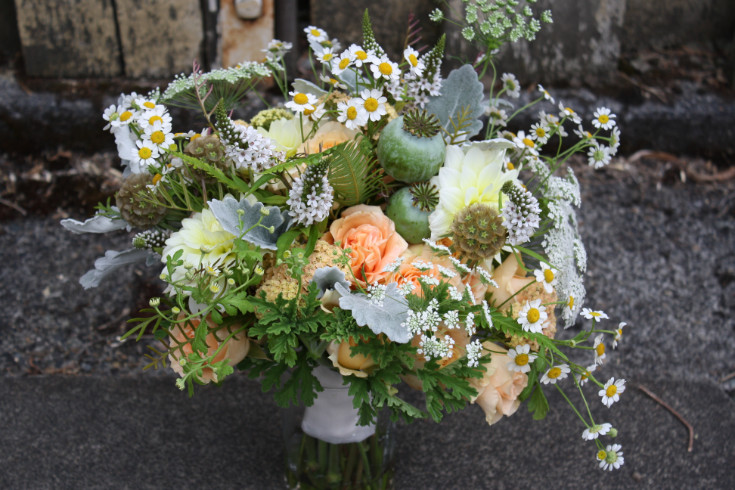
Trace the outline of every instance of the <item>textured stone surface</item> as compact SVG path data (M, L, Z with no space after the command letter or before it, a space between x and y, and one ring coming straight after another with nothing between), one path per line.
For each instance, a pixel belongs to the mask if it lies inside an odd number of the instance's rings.
M116 76L122 74L122 66L120 60L120 51L115 31L115 16L111 0L15 0L19 32L27 75L43 77L103 77Z
M623 51L629 52L641 49L710 41L731 41L735 27L735 3L731 0L628 0L624 19L622 43Z
M235 6L235 0L220 0L219 27L221 34L220 41L219 64L224 67L233 66L243 61L261 61L264 57L263 50L274 37L274 0L263 0L262 11L261 15L255 19L243 19L238 16Z
M337 38L342 44L343 49L349 47L351 43L361 44L362 40L361 20L364 10L368 8L377 41L394 61L401 58L406 36L409 14L413 13L420 22L425 43L434 42L439 36L439 26L429 21L428 15L436 7L435 3L422 0L311 0L311 21L313 25L325 29L331 38Z
M525 84L542 80L544 84L555 84L578 83L582 81L593 82L598 79L607 79L612 72L616 71L621 43L620 37L625 10L626 0L577 0L561 2L542 0L532 8L537 14L547 9L552 9L554 23L543 24L534 42L521 41L504 45L496 59L496 65L501 72L513 72ZM452 53L462 52L467 59L473 59L473 51L467 48L467 44L458 31L445 24L449 35L447 52ZM463 12L462 0L452 0L451 6L459 12Z
M199 0L116 0L117 14L126 76L134 78L145 77L168 77L183 71L190 72L193 60L202 61L204 37L201 4Z

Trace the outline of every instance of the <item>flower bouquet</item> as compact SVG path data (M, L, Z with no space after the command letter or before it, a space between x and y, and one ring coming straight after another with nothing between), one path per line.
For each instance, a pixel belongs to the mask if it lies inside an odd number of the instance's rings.
M244 62L236 67L178 76L163 92L124 95L103 113L125 170L121 189L87 221L64 220L62 224L76 233L139 229L128 250L107 252L80 281L85 288L95 287L121 267L137 261L162 264L163 295L152 298L123 338L156 338L149 367L170 366L179 375L175 385L191 394L197 385L223 382L238 369L259 380L280 406L305 407L296 417L296 443L288 448L290 484L306 487L389 487L390 446L382 420L442 419L444 413L479 404L491 425L511 415L524 403L538 420L550 410L543 389L558 389L579 416L602 469L616 469L624 462L619 444L603 445L601 436L614 437L617 430L592 418L582 385L596 385L600 402L610 407L625 389L625 380L597 378L594 373L620 339L622 328L602 328L605 313L584 307L586 254L577 229L575 210L580 204L579 183L566 163L574 153L585 152L594 168L606 165L620 143L614 115L600 107L589 124L539 86L539 97L520 108L514 106L521 89L513 74L497 75L491 56L502 41L533 37L540 24L528 6L519 11L518 2L467 2L461 35L486 49L475 61L441 76L445 37L421 54L413 32L399 62L390 59L376 40L366 11L362 23L363 43L343 49L319 27L305 29L315 76L312 81L297 79L289 86L283 56L291 46L279 41L270 42L264 62ZM264 110L247 121L234 118L232 109L264 77L271 77L284 94L285 104ZM177 133L168 106L194 107L202 116L202 128ZM506 129L515 115L539 104L544 108L531 128L513 133ZM557 326L573 326L581 312L585 320L576 335L557 336ZM422 403L410 403L404 395L414 389L423 393ZM586 409L578 410L566 391L578 392ZM480 79L487 73L493 76L487 93ZM437 9L431 19L440 21L445 15ZM550 12L539 16L550 23Z

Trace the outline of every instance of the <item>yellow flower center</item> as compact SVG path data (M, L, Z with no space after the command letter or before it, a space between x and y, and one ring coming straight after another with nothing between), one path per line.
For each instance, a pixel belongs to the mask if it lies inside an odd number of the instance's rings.
M321 34L319 30L315 29L311 29L311 35L315 37L319 37Z
M595 349L595 350L598 356L602 356L605 352L605 344L603 343L599 343Z
M355 56L359 59L364 61L365 60L367 59L367 54L365 51L359 50L355 52Z
M348 58L344 58L340 61L339 66L339 68L343 70L349 65L350 61L350 59Z
M534 143L531 139L527 138L525 138L522 140L524 144L530 148L534 148L535 144Z
M190 138L190 141L193 141L198 138L201 137L201 134L197 134L199 133L195 134Z
M605 124L609 122L609 118L607 115L603 114L598 117L598 121L602 124Z
M570 295L569 297L568 306L569 309L573 309L574 307L574 297Z
M132 117L132 112L128 111L124 111L120 116L120 120L124 122L128 120Z
M381 74L386 75L391 75L393 71L391 64L387 62L381 62L379 66L379 70Z
M333 58L333 54L331 53L325 53L322 57L323 60L325 61L329 61Z
M348 119L351 120L357 119L356 118L358 114L357 109L354 107L349 107L347 110L346 114Z
M605 391L607 397L613 397L617 392L617 386L613 384L606 389L606 393Z
M597 458L598 460L602 460L606 459L607 455L607 452L604 450L599 450L597 454Z
M155 104L153 102L147 101L143 103L143 106L149 109L153 109L155 108Z
M527 365L529 360L529 358L528 354L522 353L516 355L515 360L516 365L521 366Z
M542 128L538 128L535 130L535 134L539 137L541 138L545 137L546 133L544 129Z
M555 276L554 275L553 271L550 269L545 269L544 272L544 278L546 282L551 283L554 279Z
M162 178L162 176L160 173L156 173L158 174L155 174L152 180L152 182L155 186Z
M149 123L150 125L154 125L155 122L163 122L163 120L160 116L156 115L154 115L149 119Z
M152 154L152 150L146 147L143 147L139 149L138 153L140 158L145 160L150 158Z
M308 97L306 94L300 93L296 93L293 99L295 103L299 105L303 105L308 103Z
M540 317L540 313L538 309L536 308L530 308L527 314L527 319L530 323L534 323L538 321Z
M409 63L414 67L416 67L418 63L418 59L417 58L414 54L410 54L409 57Z
M569 114L572 115L576 112L575 111L568 107L566 109L565 107L565 111Z
M374 97L370 97L365 100L364 106L365 108L368 112L373 112L377 109L379 104L377 100L378 99L372 98Z
M561 369L558 367L552 367L547 374L547 377L554 379L558 378L562 373Z
M515 167L513 163L511 162L507 162L506 166L508 170L513 170Z
M599 317L601 316L599 312L595 311L590 312L591 316L595 317Z
M304 114L308 116L315 112L316 109L309 109L307 107L304 111Z
M156 144L160 144L164 142L165 140L165 134L161 131L156 131L151 134L151 141Z

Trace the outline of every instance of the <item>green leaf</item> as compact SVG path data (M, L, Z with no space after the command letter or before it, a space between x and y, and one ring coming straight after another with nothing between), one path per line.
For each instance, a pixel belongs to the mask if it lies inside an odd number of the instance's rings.
M336 199L345 206L350 206L366 202L383 188L383 171L377 163L369 141L363 138L336 145L329 151L332 157L328 179L334 190Z
M216 167L212 166L205 162L196 158L178 151L170 151L169 153L174 156L180 158L186 163L194 167L207 173L226 185L231 189L238 191L247 195L251 193L251 188L245 181L234 175L229 177L221 170Z
M533 413L533 420L540 420L545 418L549 410L548 402L541 388L540 384L536 384L536 388L530 397L528 403L528 410Z

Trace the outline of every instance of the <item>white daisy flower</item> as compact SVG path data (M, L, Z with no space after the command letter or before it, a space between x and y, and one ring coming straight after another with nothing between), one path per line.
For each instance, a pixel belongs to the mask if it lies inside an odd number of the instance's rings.
M494 105L487 107L485 112L488 116L490 121L492 125L502 127L506 127L508 119L508 115L506 111Z
M625 322L620 322L618 327L619 328L615 330L615 334L612 346L614 350L616 348L618 343L621 339L623 334L623 328L628 324Z
M530 352L530 345L527 344L518 346L509 350L507 354L510 360L507 364L507 370L512 371L526 373L530 371L531 365L537 357L537 355Z
M119 110L117 106L113 104L104 110L102 118L109 123L104 129L107 129L111 127L112 123L118 121L120 115Z
M362 105L362 100L358 98L353 98L346 102L340 102L337 104L338 116L337 120L345 125L348 129L357 130L368 122L368 115Z
M536 144L530 136L526 136L525 131L519 131L515 137L513 138L513 142L516 147L517 148L522 151L525 151L535 156L538 155L538 151L536 149Z
M597 365L593 364L585 368L584 372L577 376L577 379L580 386L583 386L588 382L592 372L596 371Z
M584 318L589 319L593 319L599 321L603 319L609 319L608 315L602 311L598 310L593 310L592 309L584 307L581 313Z
M129 159L140 166L147 166L154 165L160 154L159 151L158 146L153 143L149 140L138 140L135 147L129 156Z
M552 103L556 103L554 99L546 89L540 84L538 84L537 89L543 94L544 98Z
M326 32L322 29L314 26L309 26L305 28L304 27L304 31L307 35L307 39L310 43L313 42L320 43L326 41L328 41L328 37Z
M594 118L592 121L593 126L599 129L609 130L613 128L616 124L615 120L616 115L611 113L610 109L605 107L600 107L593 114Z
M419 59L419 53L414 49L409 47L404 50L403 54L404 58L408 63L411 73L418 77L421 77L425 68L424 62Z
M521 87L517 79L514 74L508 73L504 73L501 77L502 84L506 91L509 97L514 98L518 98L520 95L520 91Z
M389 81L396 80L400 77L400 70L397 63L390 61L386 56L376 59L370 66L373 75L376 80L382 78Z
M601 424L594 424L590 427L586 428L583 432L582 436L584 440L593 440L598 438L599 436L607 434L612 429L612 425L609 423L605 423Z
M346 50L333 60L331 66L331 70L334 75L338 75L351 66L351 65L355 59L355 56L347 50Z
M619 395L625 391L625 379L620 379L615 381L614 377L609 379L601 390L599 390L598 394L601 398L603 404L610 408L613 403L619 401Z
M164 149L168 149L175 144L174 139L174 135L170 132L165 130L162 122L158 121L153 124L154 125L148 127L145 132L145 137L162 150Z
M324 104L315 104L313 110L308 109L308 108L304 110L304 115L308 117L312 121L318 121L326 112Z
M596 169L602 168L608 164L611 160L610 149L606 146L595 143L588 151L588 164Z
M593 138L593 135L588 131L584 129L582 125L578 125L577 127L578 128L573 130L573 133L577 136L582 140L589 140Z
M316 96L310 93L304 93L292 91L288 93L293 99L285 104L286 107L298 113L305 113L306 110L313 111L316 109L315 105L317 102Z
M369 120L374 121L380 120L383 115L387 114L385 103L387 102L387 98L383 96L381 91L376 89L365 89L360 94L363 109L366 111Z
M595 356L594 361L595 364L602 365L606 356L605 349L606 349L605 345L603 341L603 333L596 336L593 347L595 352Z
M550 136L551 129L543 123L539 122L531 125L530 137L538 143L538 145L544 145L548 140Z
M556 382L567 377L570 372L570 367L566 364L562 364L557 366L553 366L546 371L542 377L540 381L544 384L556 384Z
M581 124L582 120L578 114L572 109L568 107L565 107L561 101L558 105L560 111L559 116L560 119L568 118L572 120L574 124Z
M156 122L160 122L165 131L170 132L172 129L172 118L164 106L158 106L153 109L145 111L137 117L137 122L142 130L146 131L149 127L153 126Z
M541 269L534 270L534 274L536 281L542 283L544 287L545 293L551 293L554 291L554 287L557 283L557 279L552 268L544 262L540 262Z
M317 53L317 59L325 64L331 65L331 64L335 57L335 54L332 47L325 47Z
M158 109L165 109L165 107L161 105L156 104L153 100L145 98L136 98L134 104L142 110L142 111Z
M362 47L355 44L353 44L347 49L353 57L355 66L360 67L364 64L369 63L374 63L377 58L375 55L368 51L365 51Z
M614 469L619 469L624 463L623 452L621 451L622 445L616 444L606 446L606 450L599 450L597 454L597 460L600 461L600 468L611 471Z
M541 299L536 299L525 304L521 310L517 320L525 332L541 333L546 326L545 324L548 317L546 309L541 306Z
M610 154L613 155L617 154L618 149L620 145L620 131L617 126L612 129L610 136Z

